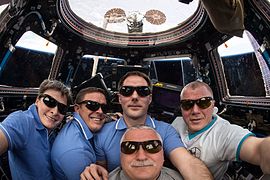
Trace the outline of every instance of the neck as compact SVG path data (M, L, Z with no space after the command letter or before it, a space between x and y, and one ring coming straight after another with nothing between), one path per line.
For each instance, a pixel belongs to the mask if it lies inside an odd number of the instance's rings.
M144 125L146 121L147 114L143 116L138 118L127 117L126 115L123 115L124 120L128 128L129 127L130 127L138 125Z

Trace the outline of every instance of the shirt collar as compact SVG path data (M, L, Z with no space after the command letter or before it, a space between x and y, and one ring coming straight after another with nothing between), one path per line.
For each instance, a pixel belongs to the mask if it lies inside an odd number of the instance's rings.
M36 129L40 130L45 129L46 129L42 123L38 114L38 110L36 105L35 104L31 104L33 105L29 106L28 110L30 110L30 111L33 115L35 121L35 125Z
M81 129L84 136L87 140L90 140L93 136L93 134L87 125L77 112L74 112L73 115L74 115L74 119L72 120L75 120L77 122Z

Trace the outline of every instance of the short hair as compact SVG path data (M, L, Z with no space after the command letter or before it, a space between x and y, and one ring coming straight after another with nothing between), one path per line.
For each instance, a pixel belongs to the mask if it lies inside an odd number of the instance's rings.
M67 105L73 104L72 103L72 94L69 87L68 87L60 81L56 80L45 79L40 85L39 87L38 96L39 97L44 94L44 92L50 89L51 89L61 92L61 95L66 96L67 100Z
M141 129L151 130L156 134L158 138L161 142L162 146L163 145L163 141L160 135L154 128L144 125L134 125L136 126L132 126L127 129L123 135L120 141L120 145L122 143L127 133L132 130Z
M198 81L194 81L189 83L182 89L180 96L181 99L185 90L186 91L187 88L195 89L200 87L204 87L208 89L207 90L211 93L212 99L213 97L213 92L210 86L204 82Z
M120 78L118 85L118 90L121 88L126 78L128 78L130 76L138 76L143 78L147 82L148 86L152 92L152 84L150 79L145 73L138 71L131 71L129 72L128 72L123 76Z
M106 99L106 94L105 90L101 89L102 88L92 87L86 87L88 88L81 89L78 93L76 97L75 102L77 104L81 102L86 94L96 92L103 94L105 97ZM107 99L106 100L107 102Z

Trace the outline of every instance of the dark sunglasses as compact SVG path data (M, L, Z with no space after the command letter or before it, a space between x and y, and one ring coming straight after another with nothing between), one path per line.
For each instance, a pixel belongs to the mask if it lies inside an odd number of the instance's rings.
M68 108L68 106L64 104L59 102L49 95L45 94L40 95L41 98L43 98L43 102L47 107L52 108L56 107L57 106L59 113L63 114L61 115L66 115Z
M121 143L121 152L125 154L132 154L139 150L140 146L141 145L144 151L145 151L151 154L158 153L162 148L162 144L160 140L151 140L142 142L130 141L125 141Z
M192 108L195 104L196 102L197 107L198 105L201 109L205 109L207 108L211 105L211 101L214 99L211 97L202 97L202 98L194 100L181 100L180 103L181 107L185 110L188 110Z
M76 104L86 104L86 108L92 111L96 111L100 108L102 109L103 113L106 113L108 108L107 104L101 104L95 101L88 100L84 100L86 101L83 101L79 103Z
M147 86L139 86L135 87L131 86L122 86L119 91L120 94L127 97L131 96L136 89L136 93L137 92L139 96L144 97L145 97L151 94L151 91L149 87Z

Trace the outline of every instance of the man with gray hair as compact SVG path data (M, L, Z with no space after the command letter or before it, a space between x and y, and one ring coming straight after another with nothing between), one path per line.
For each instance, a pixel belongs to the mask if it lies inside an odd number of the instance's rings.
M152 128L148 126L140 125L129 127L122 137L120 142L121 150L120 156L121 166L117 168L109 174L109 180L117 180L134 179L138 180L142 179L147 180L178 180L182 179L181 175L177 172L169 168L163 167L164 159L163 142L161 136Z

